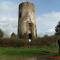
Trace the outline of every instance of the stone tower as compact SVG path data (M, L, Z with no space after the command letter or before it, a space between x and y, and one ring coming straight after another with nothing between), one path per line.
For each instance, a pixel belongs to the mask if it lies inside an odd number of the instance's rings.
M32 39L36 38L37 34L36 27L35 14L35 9L33 4L28 2L24 2L20 4L19 7L19 11L18 24L18 34L19 38L28 38Z

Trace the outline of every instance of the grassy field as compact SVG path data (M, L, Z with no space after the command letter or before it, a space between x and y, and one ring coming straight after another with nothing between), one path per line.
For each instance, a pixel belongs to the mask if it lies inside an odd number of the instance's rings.
M22 56L30 56L37 55L41 55L53 53L57 51L56 48L52 47L46 48L10 48L0 47L0 55L15 55L19 56L17 55Z
M48 60L52 60L47 58L49 56L56 56L60 55L60 54L57 54L57 48L52 46L49 47L42 48L44 47L39 48L33 47L35 48L16 48L8 47L10 48L6 47L7 48L3 47L0 47L0 60L41 60L39 59L44 60L42 59ZM38 56L38 57L37 58L37 56ZM43 59L43 57L44 57L44 58ZM54 58L54 60L55 60L55 59Z

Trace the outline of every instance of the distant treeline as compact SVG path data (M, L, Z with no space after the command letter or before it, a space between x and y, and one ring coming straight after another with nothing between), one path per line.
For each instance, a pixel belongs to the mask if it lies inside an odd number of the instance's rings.
M59 38L60 40L60 35L56 35L58 36L49 36L39 37L34 40L31 41L30 46L33 47L45 47L54 46L59 42L57 42ZM28 39L24 39L12 38L0 38L0 47L28 47L29 44Z

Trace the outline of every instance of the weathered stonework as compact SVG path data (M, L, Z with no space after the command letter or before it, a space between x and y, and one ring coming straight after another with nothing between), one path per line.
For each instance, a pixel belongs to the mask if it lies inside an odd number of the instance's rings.
M30 38L32 39L36 38L37 34L36 27L35 16L35 12L34 5L32 3L26 2L24 2L20 4L19 7L19 12L18 25L18 34L19 38L24 38L22 37L26 38Z

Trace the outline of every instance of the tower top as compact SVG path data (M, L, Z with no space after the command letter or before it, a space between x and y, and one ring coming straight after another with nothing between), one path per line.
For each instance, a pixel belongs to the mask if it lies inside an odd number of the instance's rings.
M23 2L19 4L19 6L26 5L30 5L34 6L34 4L30 2Z
M22 9L23 7L29 9L33 9L33 11L35 11L35 7L33 3L29 2L23 2L19 4L19 8Z

